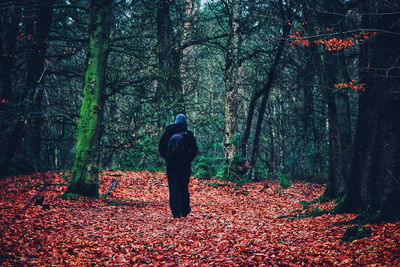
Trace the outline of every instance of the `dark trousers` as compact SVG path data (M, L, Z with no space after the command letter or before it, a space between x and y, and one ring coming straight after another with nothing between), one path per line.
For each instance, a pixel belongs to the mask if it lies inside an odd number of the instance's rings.
M170 166L169 167L167 163L167 173L169 189L169 202L173 217L178 218L182 217L186 217L191 211L190 204L190 196L188 188L191 170L191 165L181 166Z

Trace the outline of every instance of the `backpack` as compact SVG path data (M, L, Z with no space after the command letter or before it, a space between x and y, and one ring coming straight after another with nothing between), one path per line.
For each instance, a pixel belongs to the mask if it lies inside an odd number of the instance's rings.
M183 136L185 132L181 132L179 133L173 134L170 138L167 145L166 157L168 161L178 161L184 157L185 150Z

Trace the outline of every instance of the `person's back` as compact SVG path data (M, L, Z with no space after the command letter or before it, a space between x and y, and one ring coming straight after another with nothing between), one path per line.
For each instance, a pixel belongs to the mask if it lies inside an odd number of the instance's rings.
M166 161L170 198L170 205L173 217L178 218L187 216L191 210L190 209L190 198L188 190L188 186L191 170L191 164L197 153L197 146L195 138L192 132L188 128L187 118L182 113L176 116L175 123L168 126L162 136L159 145L159 152Z

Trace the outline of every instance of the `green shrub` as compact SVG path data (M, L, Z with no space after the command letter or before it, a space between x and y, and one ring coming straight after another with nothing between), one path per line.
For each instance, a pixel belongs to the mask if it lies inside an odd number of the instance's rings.
M217 166L221 164L220 163L221 159L219 158L203 156L203 155L197 158L193 166L194 166L194 171L195 175L194 176L200 179L206 179L211 178L216 176L217 172Z
M258 168L255 168L255 176L259 178L261 180L263 180L267 179L268 175L269 175L268 170L267 168L260 167L256 167Z
M290 188L290 187L292 183L290 179L286 174L278 172L276 175L278 180L281 187L285 189Z
M252 181L252 180L246 173L247 170L241 169L240 167L244 161L245 160L241 157L235 157L231 166L224 164L222 166L218 171L217 174L217 178L221 180L228 181L236 183L239 187L247 183Z

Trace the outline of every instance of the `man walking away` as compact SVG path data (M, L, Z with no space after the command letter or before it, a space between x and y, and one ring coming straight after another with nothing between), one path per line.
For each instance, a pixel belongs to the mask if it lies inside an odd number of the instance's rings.
M198 150L195 138L193 134L188 128L188 122L186 116L182 114L178 114L175 119L175 123L168 126L162 136L159 145L159 152L166 161L166 165L169 190L169 202L173 217L176 218L186 217L191 211L190 204L190 197L188 187L191 171L191 163L194 159Z

